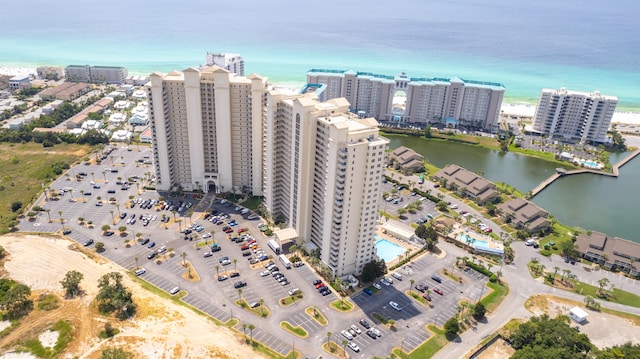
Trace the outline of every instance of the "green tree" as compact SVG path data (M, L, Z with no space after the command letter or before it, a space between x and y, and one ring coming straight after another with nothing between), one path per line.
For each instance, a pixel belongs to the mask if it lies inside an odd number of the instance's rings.
M424 133L424 137L427 138L431 138L432 136L430 123L425 126Z
M452 317L444 324L445 335L449 338L455 337L459 331L460 330L457 317Z
M33 309L33 303L30 298L31 292L30 288L24 284L18 283L12 280L2 279L0 282L0 309L5 310L7 319L16 319L25 315Z
M559 316L552 319L545 314L539 317L533 317L527 322L520 324L514 332L509 337L516 352L511 358L533 358L535 354L537 358L583 358L594 349L587 336L578 332L569 326L569 319L565 316Z
M441 201L438 202L436 206L437 206L438 210L440 210L442 212L447 212L448 210L448 206L447 202L441 200Z
M117 318L124 319L128 318L134 315L136 310L136 306L132 298L132 294L122 283L122 274L115 272L110 272L101 277L98 283L99 292L96 298L98 302L98 308L103 313L115 313Z
M13 203L12 201L11 208L12 212L16 212L20 210L21 209L23 205L22 202L18 201L14 201Z
M416 236L417 236L425 241L428 249L431 250L433 249L438 240L438 234L431 222L426 224L422 224L417 227L415 232Z
M100 253L104 251L105 249L105 244L102 242L96 242L95 247L96 252Z
M486 312L486 308L483 303L479 302L477 304L473 306L472 313L472 317L473 315L474 319L479 320L483 318L485 316Z
M6 249L5 251L4 247L0 246L0 259L3 259L6 255Z
M367 263L363 266L361 278L363 282L370 282L381 276L385 274L387 270L384 260L378 261L374 260Z
M65 291L65 297L70 298L74 298L80 291L80 283L84 276L81 272L73 270L66 273L65 278L60 282L62 286Z
M110 348L103 350L101 353L101 359L130 359L134 356L130 353L121 348Z

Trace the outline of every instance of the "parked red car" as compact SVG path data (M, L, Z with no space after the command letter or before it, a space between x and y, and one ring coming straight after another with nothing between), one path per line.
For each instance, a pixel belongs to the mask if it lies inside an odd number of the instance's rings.
M444 295L444 292L438 288L434 288L433 291L438 294L440 295Z

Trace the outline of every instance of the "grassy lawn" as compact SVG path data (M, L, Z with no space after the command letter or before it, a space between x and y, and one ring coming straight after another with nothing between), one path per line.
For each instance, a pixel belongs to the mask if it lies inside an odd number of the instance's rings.
M341 300L339 299L331 303L330 306L334 309L339 311L346 312L350 311L355 307L352 303L347 300Z
M43 190L42 185L46 187L59 175L54 174L53 164L60 161L72 164L87 156L91 150L90 146L70 144L60 144L44 150L41 144L31 143L19 144L1 143L0 148L0 234L7 233L11 225L22 211L35 201ZM22 202L22 209L14 213L10 210L13 202Z
M400 358L407 359L423 359L430 358L434 355L448 343L448 341L445 336L444 330L440 329L433 325L428 325L428 330L435 334L409 354L406 353L397 348L392 351L394 355Z
M321 312L312 307L309 307L305 309L305 313L315 320L319 324L325 326L329 323L328 322L327 320Z
M503 300L505 299L509 292L509 288L507 286L503 285L497 283L487 282L487 287L493 290L481 299L481 301L485 306L488 312L492 312L497 309Z
M560 248L559 244L566 241L571 241L571 234L575 233L575 229L571 227L556 222L553 226L553 231L539 241L541 249L546 248L543 246L551 241L555 242L555 247ZM554 254L561 255L561 250L557 249L550 248L549 250Z
M292 295L294 296L289 296L282 298L279 300L280 304L284 306L288 306L303 298L303 295L300 291L299 293Z
M617 288L614 288L610 296L606 299L600 297L596 294L600 287L593 286L582 282L571 280L574 285L574 291L582 295L595 297L598 300L602 300L635 307L640 307L640 296L621 290Z
M305 338L309 335L308 334L302 327L298 326L294 327L290 323L286 321L282 321L281 323L280 321L280 326L284 329L299 337L304 338Z
M242 206L247 208L251 210L256 210L260 204L261 203L262 203L263 198L258 196L254 196L239 204L243 205Z

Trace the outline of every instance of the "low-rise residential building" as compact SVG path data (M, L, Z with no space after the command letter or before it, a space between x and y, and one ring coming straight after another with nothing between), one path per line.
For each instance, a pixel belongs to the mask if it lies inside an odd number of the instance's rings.
M395 167L396 169L401 170L406 173L419 172L424 171L424 165L423 163L424 157L413 150L404 146L401 146L392 151L389 155L389 164Z
M524 199L520 198L515 198L504 203L496 207L506 222L509 223L515 228L524 230L529 233L544 232L550 229L551 221L548 219L549 213L543 209Z
M124 142L129 141L132 137L133 133L130 131L126 130L122 129L124 130L118 130L113 132L111 139L113 141L120 142Z
M58 99L61 100L72 100L92 90L92 86L87 83L79 83L65 82L55 87L45 89L39 93L40 98L44 100Z
M141 143L151 143L153 138L152 135L152 130L150 126L149 126L140 133L139 138Z
M29 75L17 75L9 79L9 88L12 90L19 90L32 87L31 82L31 76Z
M463 196L469 197L480 204L493 201L499 197L495 184L476 174L457 165L449 165L437 172L434 176L437 180L441 182L443 186L454 191Z
M115 112L110 115L109 120L108 119L109 124L118 126L126 122L127 118L126 114L119 112Z
M576 238L575 244L582 257L590 261L595 262L611 270L620 270L628 273L633 276L640 277L640 266L637 264L640 259L640 243L638 243L615 237L609 237L605 234L596 231L578 235Z

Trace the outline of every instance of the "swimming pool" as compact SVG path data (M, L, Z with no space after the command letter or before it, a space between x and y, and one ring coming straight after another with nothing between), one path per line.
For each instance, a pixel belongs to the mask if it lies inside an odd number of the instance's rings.
M478 239L471 236L465 233L461 233L458 238L458 241L462 242L478 250L493 253L497 253L502 254L503 250L499 248L493 248L496 246L490 246L488 242L485 240Z
M381 258L387 263L388 263L398 258L399 255L403 255L406 251L406 248L396 244L386 239L383 238L376 241L375 246L377 255ZM377 235L375 238L378 239Z
M586 160L582 160L580 161L585 167L592 168L599 168L599 163L592 161Z

